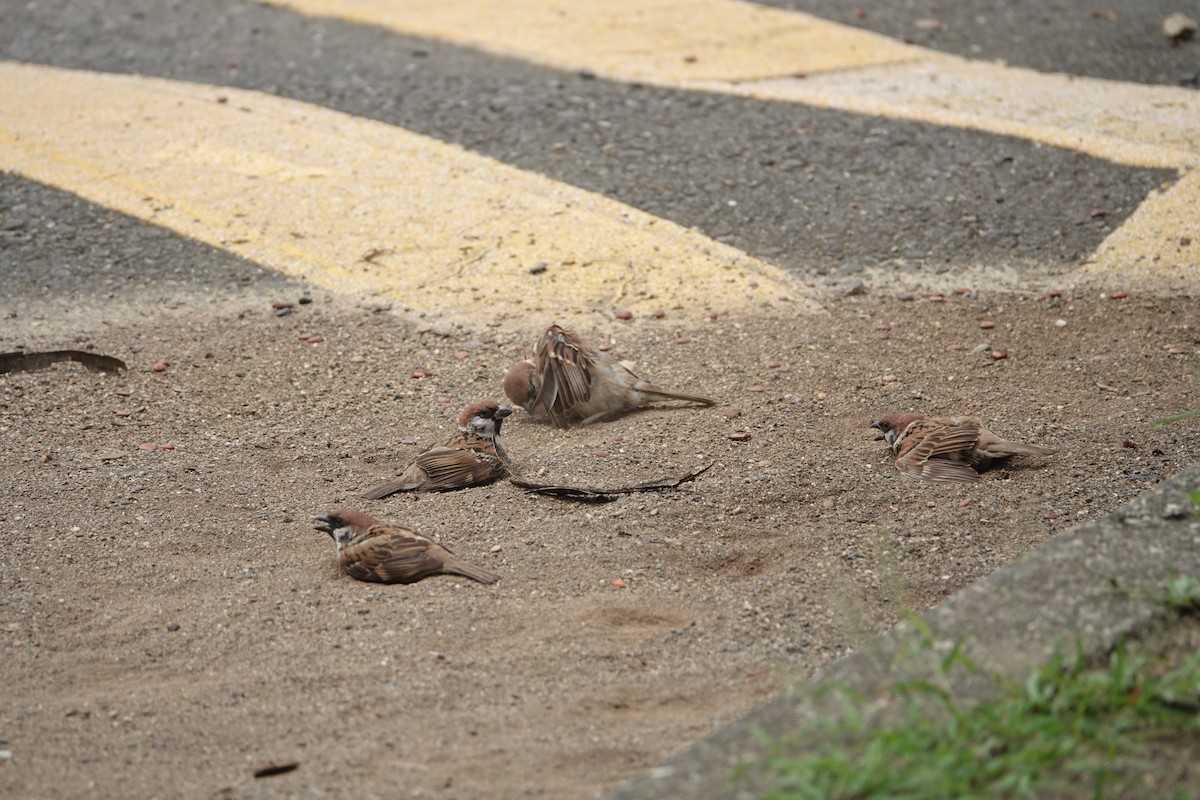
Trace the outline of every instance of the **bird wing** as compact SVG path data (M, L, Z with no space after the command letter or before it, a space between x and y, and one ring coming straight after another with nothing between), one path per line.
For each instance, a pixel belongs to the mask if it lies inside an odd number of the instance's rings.
M539 390L534 405L545 410L557 426L565 423L565 417L575 409L587 403L591 396L592 372L595 368L595 358L582 342L572 334L556 326L551 326L541 337L535 349L535 364L538 370Z
M369 532L368 536L345 547L341 552L340 559L347 573L360 580L387 583L411 583L441 571L443 566L442 560L430 554L431 541L417 534L392 528L377 532Z
M980 479L979 475L966 461L958 459L972 449L979 438L980 425L974 420L963 420L950 424L942 424L932 420L922 419L914 422L905 430L901 453L895 463L897 469L908 475L934 482L973 482ZM905 440L913 444L904 449Z
M435 447L419 455L412 464L425 472L426 479L419 489L426 491L442 491L489 483L505 476L507 471L502 461L493 455L482 450L469 447Z

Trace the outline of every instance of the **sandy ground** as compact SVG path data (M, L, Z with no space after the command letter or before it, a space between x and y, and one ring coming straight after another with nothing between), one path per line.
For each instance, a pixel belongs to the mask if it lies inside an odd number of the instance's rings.
M720 401L711 409L652 410L584 429L559 431L516 413L503 430L509 451L531 478L603 486L668 477L712 461L711 471L678 489L589 506L529 495L506 483L463 492L362 501L355 494L396 473L422 445L443 439L468 400L498 396L501 375L533 342L514 324L443 330L436 320L404 320L372 302L312 291L313 302L279 318L271 301L296 299L306 288L276 280L244 279L213 293L169 284L83 303L31 290L4 300L0 350L80 347L125 358L131 369L117 378L72 366L0 376L0 476L7 500L0 508L0 649L5 667L0 709L0 795L15 797L398 796L437 798L589 798L739 715L895 622L909 609L921 610L1083 519L1102 514L1200 458L1200 419L1157 428L1152 420L1200 405L1194 355L1199 337L1195 300L1063 286L962 294L869 283L867 294L824 293L828 316L752 317L711 309L671 309L663 319L595 320L579 332L604 341L662 384L701 390ZM929 486L901 477L867 425L894 407L980 416L1000 433L1058 448L1054 457L1022 460L970 487ZM348 504L426 532L503 577L495 587L443 576L409 586L368 585L338 573L331 540L312 529L312 515ZM289 761L300 765L288 774L255 779L255 769Z

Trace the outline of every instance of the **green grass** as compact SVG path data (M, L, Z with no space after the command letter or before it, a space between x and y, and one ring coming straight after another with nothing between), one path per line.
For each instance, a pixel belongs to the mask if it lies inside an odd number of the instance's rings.
M1149 775L1158 768L1147 757L1149 749L1170 741L1172 759L1194 760L1200 756L1200 651L1167 664L1151 650L1121 646L1101 665L1089 664L1081 655L1057 656L1033 672L1023 684L1005 686L994 700L969 708L961 706L945 687L929 681L900 682L892 686L893 703L903 710L902 718L869 725L868 703L846 688L835 689L842 712L787 741L771 741L772 753L762 764L775 781L765 800L901 798L1069 798L1200 797L1200 787L1171 784L1149 793ZM1186 615L1200 612L1200 581L1189 577L1171 580L1162 602ZM975 670L956 650L941 663L943 675L956 668Z

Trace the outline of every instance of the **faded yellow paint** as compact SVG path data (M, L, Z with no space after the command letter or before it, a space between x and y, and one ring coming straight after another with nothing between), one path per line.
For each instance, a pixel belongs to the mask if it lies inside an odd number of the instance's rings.
M1191 287L1200 286L1200 171L1191 171L1173 184L1151 194L1125 222L1102 243L1085 269L1086 273L1112 280L1134 280L1141 286L1147 283Z
M1071 76L972 62L952 56L932 54L923 61L894 68L866 68L814 76L806 80L780 79L735 85L712 82L693 84L691 88L750 96L766 100L783 100L871 115L905 119L1016 137L1086 153L1112 162L1140 167L1183 168L1200 158L1200 93L1173 87L1151 86Z
M946 55L803 14L731 0L510 0L501 3L469 0L265 0L307 14L337 17L446 41L565 70L588 70L603 78L812 105L877 116L905 119L1016 137L1070 149L1121 164L1182 170L1185 175L1200 161L1200 93L1175 87L1152 86L1043 73ZM1138 263L1170 272L1187 258L1167 243L1196 229L1199 213L1188 191L1165 192L1137 213L1136 228L1161 230L1164 236L1126 235L1119 229L1105 244L1097 264Z
M621 80L676 84L683 81L710 79L740 81L857 66L903 63L919 57L911 48L884 36L835 24L812 16L734 0L440 0L269 0L267 2L309 15L328 16L383 27L413 35L444 40L561 69L589 69L599 75Z
M508 318L530 329L596 312L609 319L617 307L643 312L660 307L696 314L706 308L762 310L784 301L793 310L816 310L786 273L700 234L616 202L392 126L256 92L155 79L0 62L0 167L225 249L272 268L342 292L383 294L413 311L480 323ZM547 269L534 275L530 268L540 263Z

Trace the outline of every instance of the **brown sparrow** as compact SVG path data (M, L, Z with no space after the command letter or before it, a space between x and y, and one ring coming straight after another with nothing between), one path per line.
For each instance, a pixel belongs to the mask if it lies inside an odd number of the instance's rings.
M541 337L535 348L533 360L520 361L506 373L503 383L504 393L533 416L548 416L556 427L567 427L572 424L587 424L620 412L642 408L655 401L680 400L711 406L715 402L708 398L668 390L645 381L616 359L591 347L571 332L552 324Z
M894 412L872 423L871 427L878 429L896 457L895 466L903 474L933 482L974 482L980 479L980 471L1015 455L1048 455L1055 452L1048 448L1003 439L983 426L978 419L966 417L944 418L930 418L916 413Z
M499 580L498 576L458 558L446 548L429 538L401 526L382 522L364 513L351 509L341 509L316 518L323 523L315 528L331 535L337 545L339 564L346 573L359 580L384 583L413 583L431 575L452 574L464 576L485 584L491 584Z
M416 456L399 478L376 487L361 495L368 499L380 499L397 492L408 491L447 491L488 484L505 477L510 473L511 463L500 439L502 420L511 414L512 410L493 401L482 400L471 404L462 412L458 420L459 430L442 445L428 447Z

